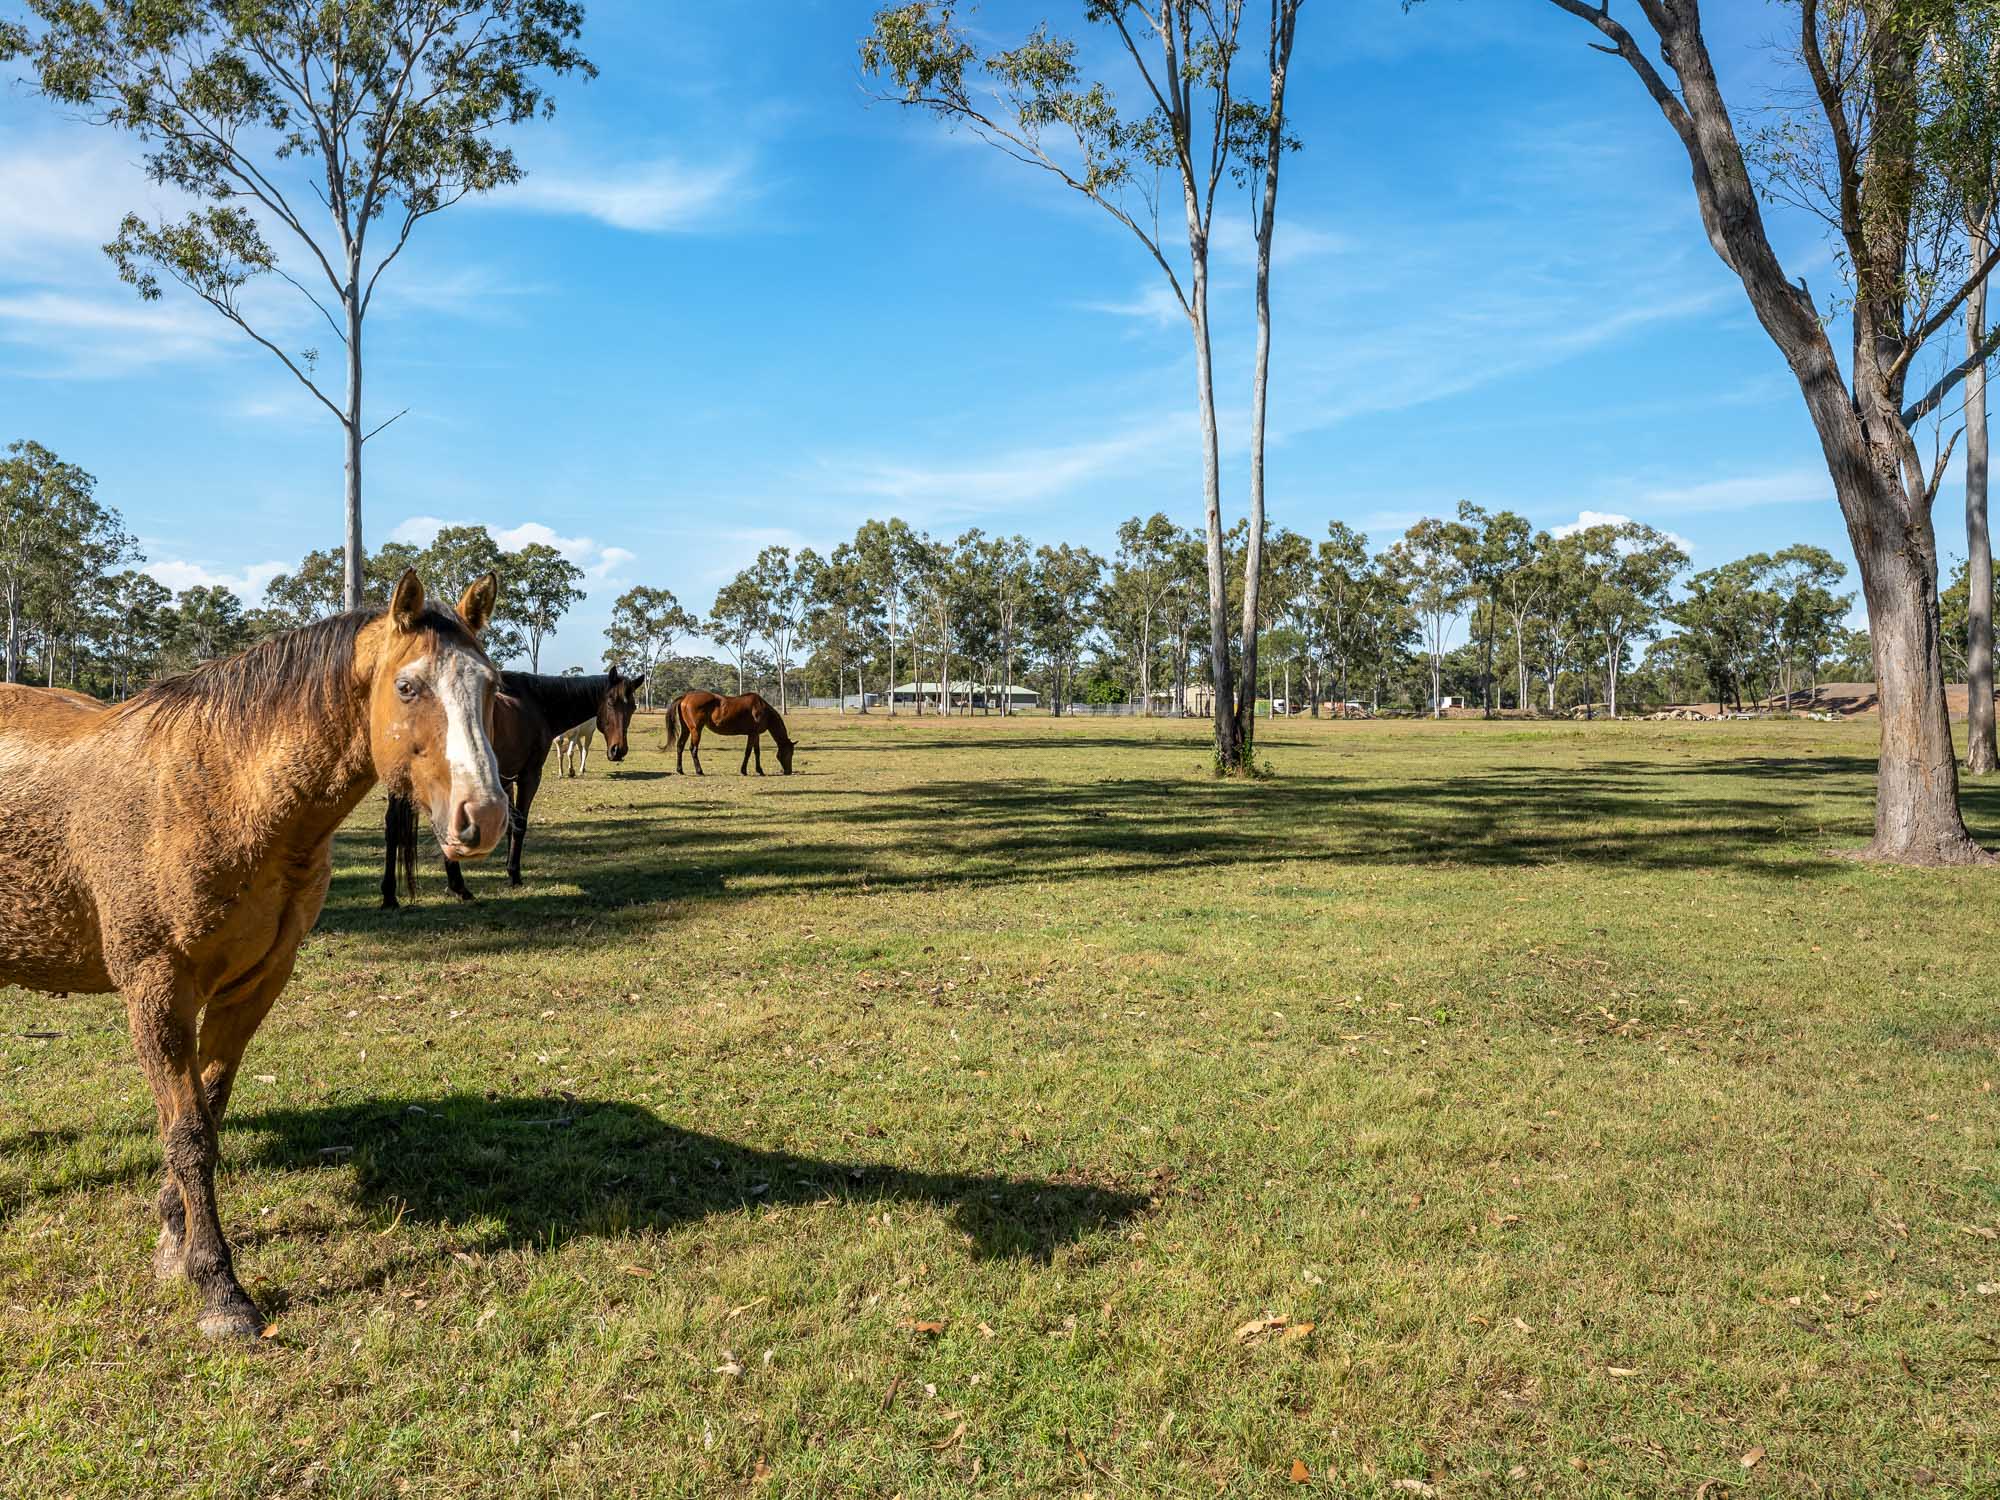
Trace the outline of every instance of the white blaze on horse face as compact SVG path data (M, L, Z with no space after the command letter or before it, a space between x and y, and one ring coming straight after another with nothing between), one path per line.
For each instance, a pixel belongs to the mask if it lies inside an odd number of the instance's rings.
M441 640L425 674L445 718L445 756L452 775L449 802L441 819L433 808L433 821L446 843L459 844L461 830L456 825L461 808L476 822L481 850L497 843L507 806L495 753L487 733L484 713L485 695L492 678L491 668L469 651Z

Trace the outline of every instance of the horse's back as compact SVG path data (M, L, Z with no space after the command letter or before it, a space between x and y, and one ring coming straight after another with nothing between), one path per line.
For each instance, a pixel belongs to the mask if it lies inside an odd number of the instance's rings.
M69 839L72 816L102 778L89 742L112 713L103 704L66 690L0 684L0 982L47 990L99 991L110 988L98 941L94 902L85 882L78 878Z

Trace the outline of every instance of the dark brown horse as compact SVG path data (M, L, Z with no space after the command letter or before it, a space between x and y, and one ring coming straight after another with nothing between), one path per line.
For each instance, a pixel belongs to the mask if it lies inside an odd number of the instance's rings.
M314 926L329 885L333 833L378 779L400 795L424 801L448 854L473 859L498 844L507 809L489 737L497 675L475 638L495 601L492 575L465 591L456 614L429 606L415 572L405 573L388 608L351 612L284 634L104 708L40 689L0 686L0 982L43 991L123 994L134 1047L155 1099L165 1166L156 1274L191 1280L203 1303L197 1326L208 1336L256 1336L263 1318L236 1278L215 1202L217 1134L246 1045L290 977L301 938Z
M775 743L781 768L786 775L792 774L795 746L778 711L756 693L725 697L705 691L690 691L676 697L667 708L667 747L676 751L676 774L683 774L682 753L692 753L697 776L704 774L699 757L700 736L705 728L721 735L748 735L740 774L747 775L754 755L758 775L762 776L760 737L767 732Z
M542 780L551 745L560 734L580 724L594 722L605 738L607 758L615 764L627 754L627 730L644 677L626 678L615 669L600 676L558 676L505 672L494 705L493 744L502 780L511 794L509 873L510 884L521 884L520 864L529 812ZM413 803L391 796L385 819L385 858L380 901L384 909L397 908L397 866L400 859L409 896L415 897L416 815ZM448 889L461 900L472 900L458 862L446 856Z

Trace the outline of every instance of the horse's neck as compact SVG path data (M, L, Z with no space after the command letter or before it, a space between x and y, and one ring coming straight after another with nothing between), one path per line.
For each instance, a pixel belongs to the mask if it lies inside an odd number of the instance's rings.
M553 733L562 733L595 719L599 701L609 684L609 676L571 677L508 673L504 675L506 690L516 697L533 703L547 721Z
M228 779L234 791L216 833L251 858L258 858L275 848L313 849L329 837L377 781L365 707L358 706L343 718L294 722L245 744L225 744L211 734L202 734L203 743L187 747L191 760L213 766Z

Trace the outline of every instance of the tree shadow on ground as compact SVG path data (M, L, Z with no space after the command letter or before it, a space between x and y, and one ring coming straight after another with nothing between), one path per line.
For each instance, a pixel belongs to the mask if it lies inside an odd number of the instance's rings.
M413 912L374 911L371 886L342 870L321 927L391 939L450 927L456 945L497 950L549 941L549 927L659 927L693 902L738 901L765 894L997 888L1078 878L1113 879L1323 860L1334 866L1501 870L1580 865L1644 872L1741 870L1774 877L1845 878L1855 867L1826 856L1870 836L1867 796L1873 758L1834 754L1798 757L1610 759L1567 768L1533 764L1461 770L1445 763L1426 779L1283 777L1253 785L1133 772L1082 784L1033 777L936 781L829 803L824 789L794 779L765 782L752 802L691 803L664 792L612 818L538 824L530 836L525 889L473 878L482 900L463 910L446 899L431 868L423 872L424 903ZM2000 823L2000 788L1968 788L1965 805L1976 830ZM344 868L362 857L348 834L340 852Z
M714 1215L767 1205L890 1201L945 1206L979 1258L1008 1257L1045 1262L1063 1245L1128 1222L1149 1208L1148 1195L1104 1183L923 1171L884 1161L838 1160L761 1150L670 1124L636 1104L596 1099L457 1096L392 1098L314 1109L248 1111L225 1127L225 1153L239 1167L290 1170L332 1165L352 1172L360 1202L414 1221L447 1226L497 1223L486 1248L555 1243L574 1238L670 1229Z

